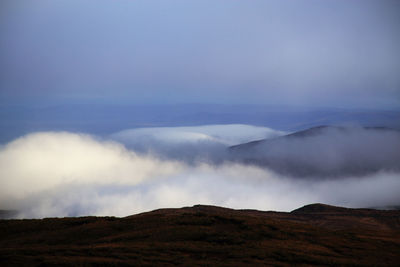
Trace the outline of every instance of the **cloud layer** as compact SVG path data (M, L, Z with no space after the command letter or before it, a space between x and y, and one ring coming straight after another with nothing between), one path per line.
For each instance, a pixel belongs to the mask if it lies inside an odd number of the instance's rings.
M84 2L75 0L61 1L43 0L39 1L27 0L23 2L12 0L2 0L0 30L3 41L0 45L0 65L1 75L0 92L2 104L39 102L52 103L58 101L71 103L75 100L146 103L227 103L292 104L320 106L399 107L400 35L398 30L400 3L394 0L378 1L374 0L354 1L317 1L313 0L287 1L181 1L100 1L89 0Z
M250 125L236 124L226 124L222 125L207 125L199 126L177 127L159 127L130 129L121 131L112 135L112 137L126 144L132 145L136 145L143 142L148 143L156 142L163 143L171 143L175 144L180 143L189 143L203 141L209 141L226 145L235 145L255 140L272 138L286 134L284 133L286 132L274 130L266 127L259 127Z
M227 159L227 147L255 140L268 139L284 135L286 132L274 130L266 127L261 127L239 124L227 124L223 125L209 125L181 127L158 127L130 129L113 134L109 137L124 144L129 148L135 151L147 154L152 154L165 159L174 159L191 163L197 163L200 161L219 163Z
M266 168L227 162L216 165L203 162L188 165L185 161L161 159L153 155L138 154L115 141L102 140L90 135L62 132L42 132L28 135L7 144L0 148L0 196L1 209L15 209L20 211L20 217L31 218L55 216L104 215L123 216L164 207L179 207L197 204L210 204L238 208L250 208L266 210L292 210L302 205L317 202L354 207L364 207L396 205L400 203L400 173L384 171L360 177L344 177L340 179L322 180L297 179L293 177L280 175Z
M135 185L152 177L160 177L178 172L180 164L171 162L162 162L155 159L137 155L133 152L125 149L121 144L96 140L88 135L76 134L64 132L43 132L29 135L18 139L1 148L0 159L2 197L3 202L10 197L16 197L20 198L35 192L50 190L60 185L77 184L87 184L102 185L106 184L123 185Z

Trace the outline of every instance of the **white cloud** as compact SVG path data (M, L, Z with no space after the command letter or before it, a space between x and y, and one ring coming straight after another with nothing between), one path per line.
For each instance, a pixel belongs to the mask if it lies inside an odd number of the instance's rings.
M122 143L131 149L141 153L155 155L164 159L172 159L186 162L187 163L210 162L221 162L227 159L227 151L225 147L256 140L272 138L286 134L285 132L274 130L266 127L262 127L239 124L228 124L226 125L211 125L178 127L163 127L141 128L124 130L111 135L110 138Z
M229 124L227 125L208 125L198 126L176 127L160 127L144 128L130 129L119 132L112 135L113 139L120 141L126 144L133 145L144 141L148 143L152 142L174 144L190 143L202 141L209 141L226 145L234 145L251 141L280 136L285 134L285 132L275 130L265 127L261 127L249 125L237 124Z
M134 185L153 177L163 177L177 172L182 165L172 162L162 162L155 159L137 155L133 152L126 149L120 144L113 142L106 142L97 140L87 135L75 134L64 132L55 133L51 132L45 132L27 135L8 144L0 150L0 168L1 172L0 189L2 200L10 196L16 196L21 197L27 194L50 189L61 184L115 184Z

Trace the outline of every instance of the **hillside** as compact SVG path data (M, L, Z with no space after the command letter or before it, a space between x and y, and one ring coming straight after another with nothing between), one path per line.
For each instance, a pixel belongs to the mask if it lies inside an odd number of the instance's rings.
M51 218L39 220L0 220L0 262L1 266L34 265L119 265L170 266L175 265L194 266L198 265L239 266L254 266L267 264L281 266L305 264L310 265L387 265L396 266L400 261L400 211L383 211L368 209L350 209L314 204L289 212L268 212L252 210L236 210L211 206L200 205L178 209L162 209L123 218L107 217Z
M400 150L400 131L393 129L382 127L320 126L274 138L258 140L229 147L229 158L234 161L269 168L281 174L297 177L318 177L361 176L376 173L383 170L388 171L399 172Z

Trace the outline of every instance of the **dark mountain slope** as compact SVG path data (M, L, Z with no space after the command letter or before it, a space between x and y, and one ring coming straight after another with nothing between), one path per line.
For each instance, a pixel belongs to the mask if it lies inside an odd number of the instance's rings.
M354 127L320 126L276 138L260 140L230 147L229 152L231 160L270 168L275 171L282 174L299 177L319 177L360 176L383 171L400 172L400 131L382 127Z
M304 214L323 213L350 213L355 212L355 210L341 207L334 206L318 203L317 204L313 204L307 205L297 209L294 210L290 213L297 214ZM360 212L360 209L356 210Z
M36 265L111 265L170 266L174 265L193 266L246 266L271 265L278 266L301 265L321 265L396 266L400 260L400 211L389 211L346 209L318 204L302 208L291 213L279 212L265 212L253 210L235 210L210 206L197 206L179 209L163 209L122 218L105 217L53 218L38 220L0 220L0 265L5 266Z

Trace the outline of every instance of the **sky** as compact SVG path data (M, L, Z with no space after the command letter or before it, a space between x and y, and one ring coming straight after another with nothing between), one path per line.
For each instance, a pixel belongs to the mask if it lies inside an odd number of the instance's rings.
M237 208L290 211L304 205L317 202L348 207L392 207L400 204L400 118L400 0L278 0L274 1L192 0L0 0L0 210L18 210L18 218L40 218L54 216L112 215L124 216L159 208L206 204ZM319 125L339 125L318 134L304 134L300 139L285 136ZM232 146L263 139L254 147L232 151Z
M3 0L0 4L0 105L40 105L81 103L146 104L204 103L225 104L246 104L316 106L321 107L396 108L400 107L400 2L387 0L343 1L332 0L270 1L148 1L109 0L65 1L41 0Z

